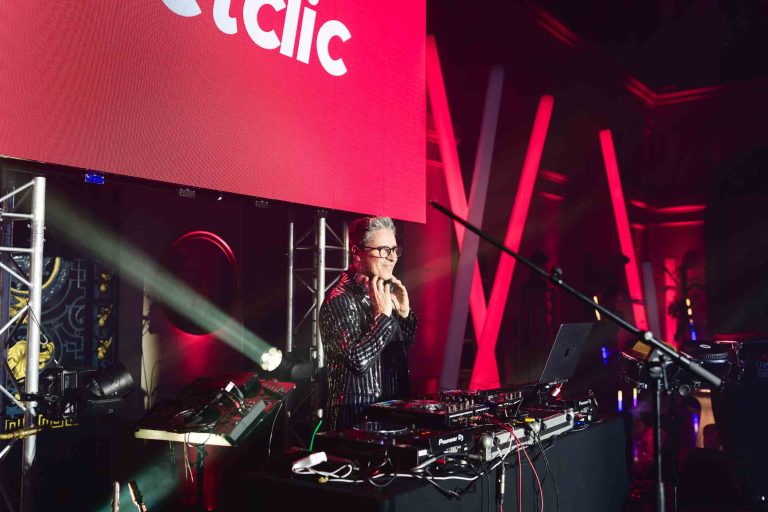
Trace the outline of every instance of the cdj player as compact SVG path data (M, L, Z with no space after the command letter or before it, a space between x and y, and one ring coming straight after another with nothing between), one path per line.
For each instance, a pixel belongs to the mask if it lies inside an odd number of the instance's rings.
M388 422L434 429L455 429L469 426L472 420L489 411L491 406L484 401L479 401L476 393L456 392L441 393L440 398L433 400L392 400L369 405L365 411L366 417L371 420Z
M399 470L411 469L433 457L449 454L463 454L469 452L473 443L472 433L470 429L463 429L448 431L420 428L412 428L402 425L373 421L369 421L344 430L317 433L314 448L336 456L353 460L361 467L376 467L389 461Z

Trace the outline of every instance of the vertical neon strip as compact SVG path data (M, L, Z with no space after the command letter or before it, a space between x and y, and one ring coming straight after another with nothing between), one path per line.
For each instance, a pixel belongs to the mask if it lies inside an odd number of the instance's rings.
M466 218L468 213L468 205L461 172L446 92L436 44L434 37L428 36L426 46L425 66L427 89L438 139L438 143L444 170L451 210L461 218ZM473 319L473 325L476 333L482 332L486 314L486 301L482 285L479 266L475 260L470 296L470 309ZM464 227L454 222L460 252L464 237Z
M676 260L673 258L664 258L665 278L665 333L667 342L677 345L675 341L676 323L677 321L674 316L670 313L670 309L676 298L676 284L674 278L677 269Z
M626 276L635 322L638 328L644 330L648 329L646 314L643 299L643 294L639 276L639 272L628 219L625 201L618 169L614 146L610 130L601 130L599 134L602 152L606 170L613 209L617 227L622 254L630 260L625 267Z
M514 270L516 260L504 252L501 256L495 276L482 333L478 341L478 351L475 361L470 386L471 390L496 388L500 385L495 353L496 344ZM553 108L554 100L552 96L545 95L540 99L528 147L524 161L519 184L515 197L504 244L515 252L519 250L522 235L529 209L536 177L538 173L544 145Z

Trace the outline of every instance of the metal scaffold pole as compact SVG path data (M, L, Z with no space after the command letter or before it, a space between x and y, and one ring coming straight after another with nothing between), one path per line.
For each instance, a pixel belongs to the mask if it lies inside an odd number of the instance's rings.
M26 394L33 395L38 392L40 341L43 255L45 220L45 195L46 185L45 178L35 178L32 202L29 304L29 312L25 388ZM22 512L31 510L31 499L34 491L31 479L31 470L35 459L36 445L36 436L32 435L23 440L22 471L22 485L21 508ZM32 427L35 423L35 408L38 404L33 400L26 401L25 426Z
M294 309L294 286L295 258L294 251L295 247L294 240L294 221L292 213L289 222L288 245L287 258L288 256L287 275L287 324L285 348L287 354L293 351L294 321L293 317Z
M12 247L12 240L7 240L8 245L0 247L1 253L29 255L29 274L28 278L15 271L0 260L0 269L28 289L29 297L27 304L20 308L13 317L0 328L0 336L17 323L27 317L27 337L25 383L24 393L27 399L20 402L4 388L5 382L0 383L0 391L24 411L24 427L34 427L36 423L36 402L32 396L38 393L39 383L39 364L41 329L43 254L45 222L45 204L46 182L45 178L39 177L0 197L0 217L14 221L23 220L29 221L31 234L30 247ZM21 511L33 510L34 485L32 481L32 470L36 453L36 438L34 434L24 438L22 449L21 488ZM31 188L32 195L31 210L29 214L15 212L14 201L17 195ZM10 305L3 302L2 307L6 310ZM3 456L7 451L8 445L2 451Z
M317 216L316 239L316 261L315 265L316 271L315 275L316 277L315 297L314 304L313 340L316 357L318 371L322 371L325 366L325 357L321 333L319 328L320 322L320 307L324 299L326 288L325 284L326 260L326 212L320 211Z

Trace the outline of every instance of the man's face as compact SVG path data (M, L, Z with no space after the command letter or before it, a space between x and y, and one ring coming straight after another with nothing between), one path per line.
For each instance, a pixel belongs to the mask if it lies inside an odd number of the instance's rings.
M372 276L376 276L386 280L391 279L393 275L393 270L398 259L393 251L387 258L379 257L379 251L373 248L384 246L393 247L398 245L393 231L388 229L380 229L373 232L371 239L366 245L368 247L359 247L360 265L360 271L363 275Z

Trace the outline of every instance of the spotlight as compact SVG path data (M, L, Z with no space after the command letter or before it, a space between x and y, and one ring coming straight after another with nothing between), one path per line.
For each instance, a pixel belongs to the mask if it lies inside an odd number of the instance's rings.
M285 379L293 381L299 380L303 380L311 378L314 372L314 367L312 362L305 362L301 361L291 352L285 354L277 348L272 347L262 354L259 362L262 373L265 377L274 378L281 380Z
M219 192L216 199L218 201L222 201L223 199L223 193Z
M283 359L282 351L274 347L263 353L260 359L260 366L263 371L268 372L272 372L276 370L279 366Z
M111 414L123 403L123 398L132 391L134 383L131 375L122 364L118 363L109 368L96 371L85 384L85 389L81 391L85 404L85 412L92 415Z
M46 368L40 375L40 392L32 398L38 401L40 411L50 418L57 419L73 418L83 415L100 415L114 413L122 403L124 398L133 388L134 383L130 374L121 363L117 363L111 367L98 370L68 369L58 366Z

